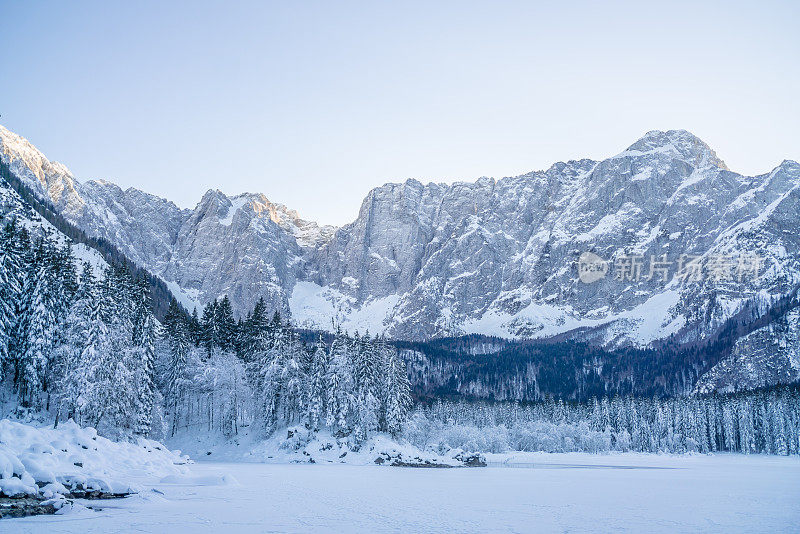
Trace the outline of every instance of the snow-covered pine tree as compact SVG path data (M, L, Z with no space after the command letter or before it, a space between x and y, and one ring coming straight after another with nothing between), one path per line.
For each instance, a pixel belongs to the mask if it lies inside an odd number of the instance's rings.
M259 416L265 429L269 432L273 430L278 422L279 410L279 399L283 369L281 356L286 349L286 341L283 335L282 329L278 328L271 334L265 351L257 353L256 360L253 366L254 372L254 391L259 403Z
M164 323L164 332L169 350L169 360L165 388L165 401L171 416L171 434L174 435L179 425L181 403L183 396L188 354L190 349L190 333L182 310L177 302L173 299L170 304Z
M304 365L305 351L294 333L286 328L286 348L279 356L281 371L279 386L280 417L283 424L292 424L302 421L307 412L307 383L306 370Z
M133 303L133 323L132 342L134 347L138 348L141 358L141 362L137 370L137 396L135 433L144 436L150 434L155 398L155 387L154 383L155 367L155 348L156 326L155 320L150 310L151 304L149 293L149 286L145 279L138 279L136 285L135 299Z
M54 320L53 330L52 347L48 354L43 391L47 392L45 408L49 411L51 403L51 397L59 380L59 373L63 368L58 360L58 349L65 345L67 328L66 320L76 295L78 286L78 281L70 242L66 242L62 247L48 246L45 261L51 274L49 280L51 285L48 291Z
M387 363L387 404L386 421L387 431L393 435L397 435L401 432L403 424L407 421L412 402L410 391L410 386L405 365L396 352L388 356Z
M326 380L328 371L329 361L329 356L321 336L319 336L312 353L309 374L308 415L307 417L309 428L313 430L318 430L324 421L327 396L327 384Z
M367 332L363 338L356 334L352 344L352 354L354 369L356 408L355 412L357 416L353 426L356 440L360 442L366 440L370 433L378 429L378 417L380 406L378 391L380 382L377 364L378 360L376 352Z
M41 237L37 240L33 256L34 260L30 266L24 293L19 335L25 337L24 350L20 355L20 365L19 396L22 404L40 407L41 401L39 394L47 389L46 377L48 364L51 360L53 350L56 345L58 324L56 312L61 307L56 298L56 289L58 282L53 268L54 256L53 246Z
M63 342L56 352L55 374L58 391L56 409L56 426L63 409L67 417L80 421L80 408L85 401L91 386L90 362L83 359L83 352L91 329L92 309L97 299L96 284L91 264L85 263L82 268L74 300L67 315L63 336Z
M75 400L75 414L79 421L86 421L96 427L101 421L108 402L114 393L111 384L112 371L109 367L108 355L112 349L110 344L108 327L103 317L104 313L101 300L94 290L76 303L77 311L81 316L76 317L79 338L74 340L78 349L74 367L70 369L70 381L73 385Z
M268 318L266 312L266 305L262 296L257 302L252 312L242 324L239 334L240 339L239 344L239 354L240 358L249 363L254 362L256 354L266 351L267 342L270 328Z
M0 380L4 379L4 373L10 360L9 353L12 343L22 291L22 252L19 245L19 237L15 220L12 220L5 225L0 233Z
M234 344L236 332L236 322L233 315L231 302L226 294L219 302L215 309L215 313L214 322L216 326L217 338L216 342L219 348L224 351L232 351L234 348Z
M200 332L199 339L201 344L206 350L209 355L219 346L219 329L217 321L218 316L217 311L218 302L216 300L211 302L204 308L200 324Z
M347 338L338 330L331 346L327 378L326 425L332 429L335 434L344 435L350 432L350 426L348 421L354 401L353 394L353 376L347 350Z
M138 370L141 365L142 359L140 350L131 343L133 328L133 304L134 283L129 273L123 269L110 267L105 270L103 279L99 283L98 299L93 311L92 324L99 322L93 315L97 314L104 329L104 340L98 345L102 350L96 348L101 364L95 371L93 389L95 398L101 406L98 410L98 425L101 417L106 425L112 428L126 431L134 428L136 420L136 408L138 401Z

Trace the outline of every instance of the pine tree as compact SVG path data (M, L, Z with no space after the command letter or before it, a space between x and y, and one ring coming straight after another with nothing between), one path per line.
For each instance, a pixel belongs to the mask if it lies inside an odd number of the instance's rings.
M355 422L355 436L358 441L365 441L370 433L378 429L378 417L380 409L380 403L378 394L379 382L377 364L377 354L368 334L360 338L357 333L351 346L354 369L356 408L357 418Z
M19 246L17 229L15 219L5 225L0 236L0 381L4 376L4 372L10 357L9 353L12 343L22 291L22 281L20 277L22 270L22 252Z
M65 324L64 340L57 353L56 378L58 386L58 402L56 412L56 426L62 409L65 408L68 417L80 420L79 411L91 386L88 362L83 359L83 352L91 330L92 310L97 298L93 270L89 263L84 263L74 301L71 306Z
M176 300L172 299L163 323L162 336L168 348L167 354L168 362L164 388L164 396L165 404L171 414L171 435L175 434L179 421L181 403L183 399L185 378L187 367L187 359L191 345L191 320L186 318L184 312Z
M388 357L387 364L387 390L388 394L387 399L387 410L386 419L387 429L392 435L396 435L400 433L402 429L402 425L406 422L412 401L410 393L410 386L405 365L397 354L393 354Z
M214 322L216 326L217 334L217 345L221 350L228 351L233 351L236 334L236 323L234 318L230 301L226 294L215 308L215 315Z
M137 286L136 298L134 305L133 345L139 349L141 360L137 375L137 417L135 433L145 436L149 434L151 429L155 395L154 377L155 373L155 346L156 326L154 318L150 311L151 305L149 294L149 287L145 279L139 279Z
M20 318L21 330L19 334L25 338L24 349L20 356L21 371L19 389L21 402L33 405L38 403L38 393L47 389L46 377L48 364L52 357L51 353L56 344L57 321L56 312L61 306L56 301L56 288L57 283L53 269L52 248L43 238L37 242L34 263L29 274L25 291L24 316Z
M78 386L77 411L81 420L87 420L95 427L99 424L109 404L114 393L110 383L115 372L110 367L109 354L112 350L110 345L108 328L103 316L102 300L94 295L88 304L87 315L85 319L85 335L78 358L74 381Z
M339 435L346 435L350 430L350 425L348 421L354 401L353 396L353 388L354 382L347 350L347 338L338 331L331 347L331 353L327 376L326 425Z
M200 323L200 334L199 338L201 345L205 348L208 355L211 355L215 349L219 348L220 344L219 326L217 322L218 316L217 309L218 305L218 301L214 300L207 305L204 309Z
M320 426L324 419L325 414L327 391L327 385L326 381L329 363L328 358L328 354L321 336L320 336L314 347L309 371L308 420L309 427L313 430L319 430Z

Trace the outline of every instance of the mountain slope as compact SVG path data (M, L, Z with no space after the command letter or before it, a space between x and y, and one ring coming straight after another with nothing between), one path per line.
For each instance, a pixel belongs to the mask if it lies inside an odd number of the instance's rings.
M423 184L415 180L378 187L368 194L355 221L341 228L321 227L259 194L229 196L210 190L193 210L183 210L167 201L131 188L125 191L107 182L77 182L63 165L50 162L28 142L0 126L0 156L21 177L50 199L65 217L91 235L106 238L131 257L164 279L190 308L228 293L237 312L247 311L261 295L303 327L328 328L335 325L411 339L476 332L514 338L568 335L605 346L644 345L665 337L688 343L708 335L745 306L760 310L800 285L800 244L797 230L800 196L800 164L786 160L768 174L750 177L731 172L708 145L686 131L650 132L616 156L601 161L581 160L554 164L550 169L502 179L483 178L473 183ZM592 283L581 282L578 270L582 254L592 252L607 275ZM700 256L701 276L696 280L675 277L688 256ZM641 269L639 277L618 277L632 256ZM650 273L652 259L667 261ZM741 270L756 262L758 269Z
M119 250L113 242L102 237L89 235L63 215L53 204L48 195L42 194L42 190L48 190L48 183L39 181L36 174L32 173L27 167L23 167L27 172L19 173L19 161L15 162L0 157L0 220L7 222L14 219L35 236L48 236L61 244L68 240L73 244L72 255L76 262L88 261L98 274L108 265L125 267L133 276L146 280L149 286L153 314L161 320L166 313L173 296L162 279L154 276L138 262L133 261ZM60 169L58 174L66 177L65 168L58 164L51 165L46 162L45 167ZM60 192L63 188L55 187ZM58 181L51 181L57 185Z
M787 161L766 176L746 177L729 171L709 147L687 132L651 132L618 156L599 162L584 160L557 164L546 171L501 180L483 179L471 184L388 184L369 193L355 222L339 230L331 242L320 251L317 297L339 298L356 306L391 298L383 325L394 336L417 339L465 332L523 336L545 336L578 328L603 326L597 339L604 344L644 344L688 328L694 332L720 323L747 299L772 299L798 284L798 241L791 224L797 213L800 165ZM763 258L762 279L733 284L720 282L675 283L676 261L684 254L739 256L752 253ZM589 251L612 263L632 254L646 258L667 254L672 263L669 281L659 279L618 281L611 276L591 285L578 281L577 262L581 253Z

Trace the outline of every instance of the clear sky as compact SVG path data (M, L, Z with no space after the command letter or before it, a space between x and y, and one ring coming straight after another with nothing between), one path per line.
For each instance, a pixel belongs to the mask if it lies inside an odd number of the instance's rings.
M324 223L341 224L354 220L364 195L375 186L412 177L425 181L473 180L481 175L500 177L549 167L555 161L587 157L599 159L618 153L650 129L687 128L710 144L733 170L749 174L765 173L784 159L800 159L800 2L532 2L186 2L0 2L0 123L29 139L50 158L66 163L80 180L102 178L164 196L187 208L195 205L205 190L216 187L227 193L260 192Z

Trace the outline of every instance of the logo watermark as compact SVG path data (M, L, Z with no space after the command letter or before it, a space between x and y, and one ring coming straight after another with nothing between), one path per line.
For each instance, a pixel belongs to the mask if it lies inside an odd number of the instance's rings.
M764 263L762 258L755 254L725 255L706 255L682 254L676 258L669 258L667 254L646 256L640 255L619 255L612 261L605 260L593 252L583 252L578 259L578 277L581 282L589 284L599 281L611 273L612 280L634 282L645 281L668 282L675 279L685 282L698 282L704 280L727 282L754 280L758 278Z

